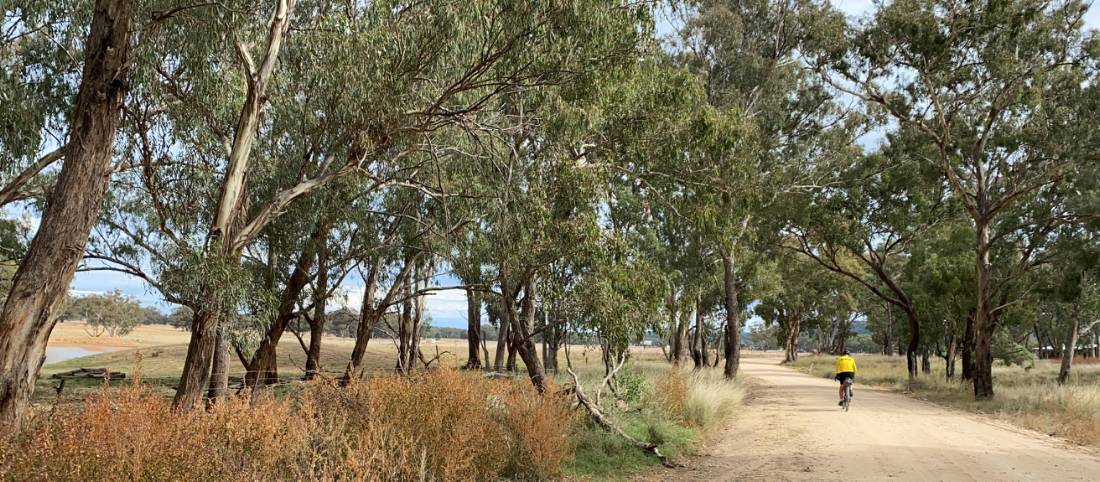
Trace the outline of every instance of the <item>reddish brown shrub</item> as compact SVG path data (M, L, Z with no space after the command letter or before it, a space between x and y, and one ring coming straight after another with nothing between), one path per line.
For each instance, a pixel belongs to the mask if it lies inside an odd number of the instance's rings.
M346 388L316 382L287 400L234 398L207 411L173 412L167 399L141 386L103 390L82 403L65 405L35 417L21 436L0 437L0 478L7 480L486 480L505 475L529 478L555 477L572 451L568 438L572 418L566 402L554 396L539 396L524 383L488 380L478 375L445 370L406 377L383 376Z

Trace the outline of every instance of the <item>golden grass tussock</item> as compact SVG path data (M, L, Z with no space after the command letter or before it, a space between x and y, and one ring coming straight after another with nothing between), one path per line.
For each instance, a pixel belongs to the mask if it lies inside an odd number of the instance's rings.
M744 401L745 389L743 385L726 380L721 372L716 370L697 371L691 374L688 383L688 392L683 408L686 420L690 424L701 429L706 433L714 431L724 426L735 414Z
M933 366L932 374L921 374L914 389L914 395L933 402L969 411L986 414L1019 426L1066 439L1075 443L1100 447L1100 363L1075 363L1066 386L1059 386L1056 382L1059 365L1058 360L1038 360L1026 366L994 365L995 397L988 401L974 401L971 384L958 380L946 380L942 359ZM859 370L856 380L861 383L904 390L907 378L904 358L878 355L856 355ZM817 376L832 376L832 357L804 356L790 366Z
M379 376L344 389L323 382L313 383L285 400L263 395L251 398L235 397L206 411L174 412L166 398L140 385L97 392L82 403L60 405L35 417L21 436L9 436L0 441L0 480L442 480L543 479L556 477L574 451L570 441L572 413L568 401L553 395L539 396L527 383L489 380L477 374L440 370L406 377Z
M720 371L714 370L687 371L673 367L663 376L656 379L653 392L655 400L663 411L671 417L692 427L707 432L722 427L736 412L743 402L745 391L743 385L725 380Z

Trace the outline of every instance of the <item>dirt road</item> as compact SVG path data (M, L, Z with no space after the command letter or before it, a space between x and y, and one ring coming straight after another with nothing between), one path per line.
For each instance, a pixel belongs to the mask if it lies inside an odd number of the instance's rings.
M703 456L688 460L685 467L653 473L642 480L917 480L921 481L1080 480L1100 480L1100 458L1035 432L1024 431L977 416L945 409L888 391L857 386L850 413L844 413L837 405L837 386L832 380L815 378L778 366L779 358L750 353L740 362L744 374L755 379L754 397L730 429L706 450Z

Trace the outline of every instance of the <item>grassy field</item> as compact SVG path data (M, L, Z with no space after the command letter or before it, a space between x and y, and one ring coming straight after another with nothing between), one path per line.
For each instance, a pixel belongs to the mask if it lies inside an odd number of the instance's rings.
M139 371L143 381L170 395L178 380L186 353L190 333L163 325L142 325L124 337L89 336L81 322L60 323L51 335L48 347L78 347L93 350L112 350L107 352L44 365L34 400L41 405L82 399L88 389L100 387L101 383L95 380L75 380L67 382L59 400L55 388L59 382L50 375L80 368L105 368L131 377ZM420 347L429 360L439 354L440 366L458 368L467 361L467 341L458 339L423 339ZM326 376L335 377L341 376L350 358L355 340L327 335L323 341L321 364ZM303 376L306 357L299 341L292 333L286 333L281 340L278 350L279 375L285 379L295 379ZM391 340L375 338L369 344L363 361L368 372L387 373L393 370L396 357L396 348ZM598 346L577 345L570 348L573 365L582 373L602 370ZM638 348L635 357L645 360L663 359L658 348ZM230 377L242 377L245 371L241 362L232 354ZM563 349L559 353L559 365L565 366L565 353ZM495 342L487 342L491 357L495 350ZM307 345L310 339L307 333L303 338Z
M986 414L1019 426L1064 438L1078 444L1100 447L1100 363L1075 363L1066 387L1057 385L1058 361L1038 360L1031 366L1005 366L997 363L993 370L996 397L989 401L974 401L970 384L945 380L943 363L934 362L931 375L922 375L912 394L918 398L971 412ZM858 369L857 382L904 391L907 379L904 357L856 354ZM789 365L812 375L831 378L834 370L834 357L805 355Z

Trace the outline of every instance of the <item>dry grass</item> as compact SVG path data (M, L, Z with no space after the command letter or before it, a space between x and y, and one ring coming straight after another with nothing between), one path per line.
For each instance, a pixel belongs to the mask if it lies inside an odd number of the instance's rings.
M746 391L744 383L732 383L724 379L722 373L718 370L713 369L699 372L693 372L688 379L688 392L683 408L685 418L689 424L699 428L706 434L713 434L726 425L741 406L745 397Z
M74 346L90 348L102 347L121 348L138 348L165 345L188 343L189 333L166 325L138 325L129 334L119 337L104 336L93 337L85 330L86 324L81 321L64 321L58 323L50 334L49 346Z
M745 389L742 383L732 383L725 380L720 370L714 369L691 371L684 369L671 368L655 381L653 397L664 412L675 419L703 432L710 433L724 426L735 413L742 403L745 395Z
M167 399L141 385L99 392L82 404L62 405L35 418L22 437L0 440L0 478L7 480L439 480L543 479L557 477L565 460L571 457L572 412L565 399L538 395L525 383L489 380L479 375L442 369L410 377L380 376L344 390L325 383L310 384L294 397L235 398L208 411L173 413Z
M932 374L920 377L913 394L926 400L969 411L987 414L1023 427L1066 439L1076 443L1100 447L1100 363L1075 364L1066 386L1057 386L1056 379L1059 366L1056 360L1039 360L1031 367L995 365L993 370L995 395L993 401L974 401L971 386L967 383L946 380L942 361L934 362ZM904 390L906 385L905 358L876 355L857 355L859 383ZM833 357L803 356L791 366L817 376L829 377L833 376Z

